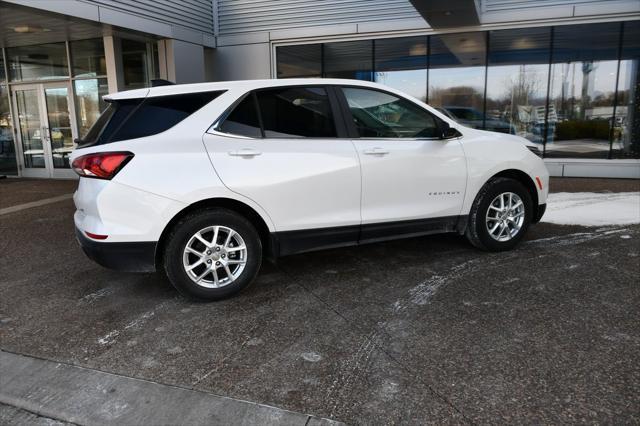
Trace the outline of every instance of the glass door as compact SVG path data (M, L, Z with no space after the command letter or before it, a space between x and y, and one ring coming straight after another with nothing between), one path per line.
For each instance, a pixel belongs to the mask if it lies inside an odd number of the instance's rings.
M69 155L75 147L74 140L76 136L70 99L71 91L67 82L62 83L46 83L14 86L12 92L17 114L19 147L21 152L22 175L26 177L39 177L70 178L76 176L70 168Z

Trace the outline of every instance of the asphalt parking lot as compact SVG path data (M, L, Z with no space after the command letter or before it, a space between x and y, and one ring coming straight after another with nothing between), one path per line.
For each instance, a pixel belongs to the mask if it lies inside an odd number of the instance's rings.
M74 240L71 199L0 214L0 350L279 407L353 424L428 423L562 423L566 422L639 423L640 415L640 225L593 228L539 224L530 230L526 241L515 251L499 254L479 252L457 235L426 237L291 256L264 267L256 283L236 298L216 303L194 303L182 298L160 275L123 273L106 270L87 260ZM0 209L73 192L74 182L8 180L0 181ZM589 188L638 191L638 181L607 181L554 180L555 188L569 191Z

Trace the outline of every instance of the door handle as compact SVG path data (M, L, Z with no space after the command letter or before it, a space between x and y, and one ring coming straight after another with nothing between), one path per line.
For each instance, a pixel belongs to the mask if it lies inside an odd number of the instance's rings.
M378 147L374 147L374 148L363 150L364 154L371 155L385 155L389 154L389 151L385 149Z
M252 157L257 156L262 154L261 152L253 149L248 148L244 148L239 150L234 151L230 151L227 153L231 156L248 157Z

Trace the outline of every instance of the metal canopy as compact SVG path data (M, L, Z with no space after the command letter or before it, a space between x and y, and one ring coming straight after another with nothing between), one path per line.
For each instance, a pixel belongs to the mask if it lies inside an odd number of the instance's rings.
M476 26L480 24L478 6L475 0L410 0L413 5L416 9L432 28L436 29L453 27Z

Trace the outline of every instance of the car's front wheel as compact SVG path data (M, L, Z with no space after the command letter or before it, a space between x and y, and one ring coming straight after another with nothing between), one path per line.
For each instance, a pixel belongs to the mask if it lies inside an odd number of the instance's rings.
M249 221L232 211L224 209L204 209L187 215L178 222L169 235L164 253L164 269L171 283L182 293L197 299L208 300L218 300L236 294L250 284L255 278L260 268L262 255L262 247L258 233Z
M470 213L466 232L466 236L473 245L484 250L493 251L500 251L509 250L516 246L524 236L533 217L533 205L530 193L519 181L513 179L500 177L491 179L481 190L477 196Z

